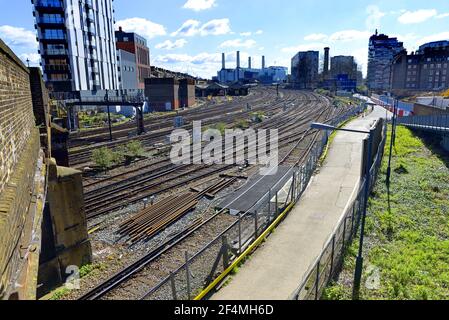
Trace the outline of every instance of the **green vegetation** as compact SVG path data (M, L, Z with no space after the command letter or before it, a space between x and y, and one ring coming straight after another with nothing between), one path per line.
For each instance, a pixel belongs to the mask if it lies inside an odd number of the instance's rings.
M245 130L249 128L250 126L249 121L245 119L241 119L236 123L235 128L238 129Z
M384 159L381 173L370 200L366 227L364 272L362 280L361 299L370 300L384 299L389 300L445 300L449 298L449 167L449 159L431 152L420 139L416 137L407 128L399 127L396 145L394 150L392 183L389 197L385 182L385 178L388 162L389 142L387 142L386 155ZM351 298L353 274L358 246L358 242L354 241L347 253L343 270L337 283L331 285L324 293L324 299L340 300Z
M253 122L258 123L260 123L264 121L265 117L265 113L261 111L257 112L254 112L249 115L251 115L251 119L253 119Z
M223 135L224 135L227 128L227 127L226 123L220 123L222 122L212 125L203 127L202 131L204 132L210 129L214 130L218 130L222 136Z
M97 149L92 152L92 160L96 165L99 168L104 171L106 171L110 169L114 166L122 164L125 161L130 162L144 155L144 149L140 141L136 140L128 143L128 144L120 146L114 150L104 147Z
M79 269L79 279L82 279L90 275L94 276L99 274L97 273L102 272L107 269L106 265L102 264L87 264L89 265L85 265ZM64 286L55 290L51 295L49 299L50 300L59 300L63 299L66 295L70 294L71 290L69 289L65 286Z
M87 129L106 126L108 125L108 113L93 113L81 112L78 114L80 126L81 129ZM124 115L115 114L111 113L111 122L115 125L121 124L130 121L130 119L123 116Z
M112 150L106 147L101 147L103 148L93 150L92 155L92 160L101 170L105 171L113 167L115 158L114 153Z

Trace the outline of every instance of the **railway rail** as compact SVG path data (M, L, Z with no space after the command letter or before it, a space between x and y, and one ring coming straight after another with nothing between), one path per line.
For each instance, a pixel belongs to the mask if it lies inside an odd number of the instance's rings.
M151 282L155 285L162 279L167 276L167 272L159 269L148 268L153 264L163 265L166 257L170 256L175 260L182 262L182 257L179 253L184 245L191 248L200 248L207 243L207 239L211 239L233 221L223 224L219 221L225 218L229 218L228 214L222 211L216 213L204 220L198 219L194 221L180 232L144 256L134 263L130 265L79 298L81 300L110 299L134 295L132 298L139 298L140 289L135 292L130 288L144 287L143 291L151 287ZM304 104L312 104L316 112L304 110L307 117L293 116L294 112L289 113L290 120L280 116L277 121L266 126L273 128L283 123L285 128L281 135L281 148L288 149L286 154L280 159L280 164L287 164L299 165L312 149L319 133L308 129L307 124L313 120L327 121L338 114L327 99L308 94L309 98ZM324 109L316 110L320 105ZM138 279L146 279L143 283ZM307 141L307 146L301 146ZM298 147L301 152L297 153Z

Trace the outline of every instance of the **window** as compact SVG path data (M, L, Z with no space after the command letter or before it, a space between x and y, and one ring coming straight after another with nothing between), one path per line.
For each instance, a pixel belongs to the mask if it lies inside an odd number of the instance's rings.
M428 67L427 63L426 65L425 63L423 66L424 69L427 69Z

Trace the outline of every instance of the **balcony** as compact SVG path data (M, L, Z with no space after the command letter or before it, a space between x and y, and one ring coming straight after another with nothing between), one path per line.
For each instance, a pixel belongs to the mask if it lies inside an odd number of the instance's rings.
M66 49L46 49L45 51L44 49L43 55L52 56L64 56L68 55L68 50Z
M52 65L48 64L50 65L45 65L44 70L48 73L52 73L56 72L61 73L61 72L66 73L70 72L70 66L68 65Z
M35 18L38 25L44 25L57 26L59 27L65 25L65 19L62 17L56 18L58 17L45 17L39 16Z
M67 41L67 35L63 34L64 35L58 34L43 34L41 38L39 39L43 42L50 43L57 43L55 44L66 43Z
M35 5L36 10L40 12L56 13L57 12L64 12L64 9L63 2L59 0L38 0Z

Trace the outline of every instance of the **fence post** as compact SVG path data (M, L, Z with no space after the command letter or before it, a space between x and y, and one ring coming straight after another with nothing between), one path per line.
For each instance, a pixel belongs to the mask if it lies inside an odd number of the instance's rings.
M318 261L317 266L316 285L315 283L315 300L319 300L319 296L318 298L319 292L320 275L320 261Z
M175 282L174 273L172 272L170 272L170 280L172 292L173 300L176 301L178 300L177 295Z
M256 209L255 211L255 215L254 213L255 221L255 239L257 239L258 235L258 213Z
M238 213L239 217L238 223L239 235L239 254L243 253L242 252L242 232L241 221L242 217L241 212Z
M223 265L225 271L229 266L229 257L228 242L226 234L225 236L224 234L222 238L223 256Z
M185 264L186 274L187 286L187 290L188 300L191 300L191 292L190 277L189 260L189 256L187 250L185 253Z
M345 215L344 221L343 236L342 248L342 252L344 252L346 243L346 226L347 218Z
M332 241L332 245L331 260L330 272L330 276L331 280L333 278L332 274L333 274L334 265L335 251L335 236L334 234Z
M278 196L279 192L280 191L276 192L275 201L275 217L277 218L279 214Z

